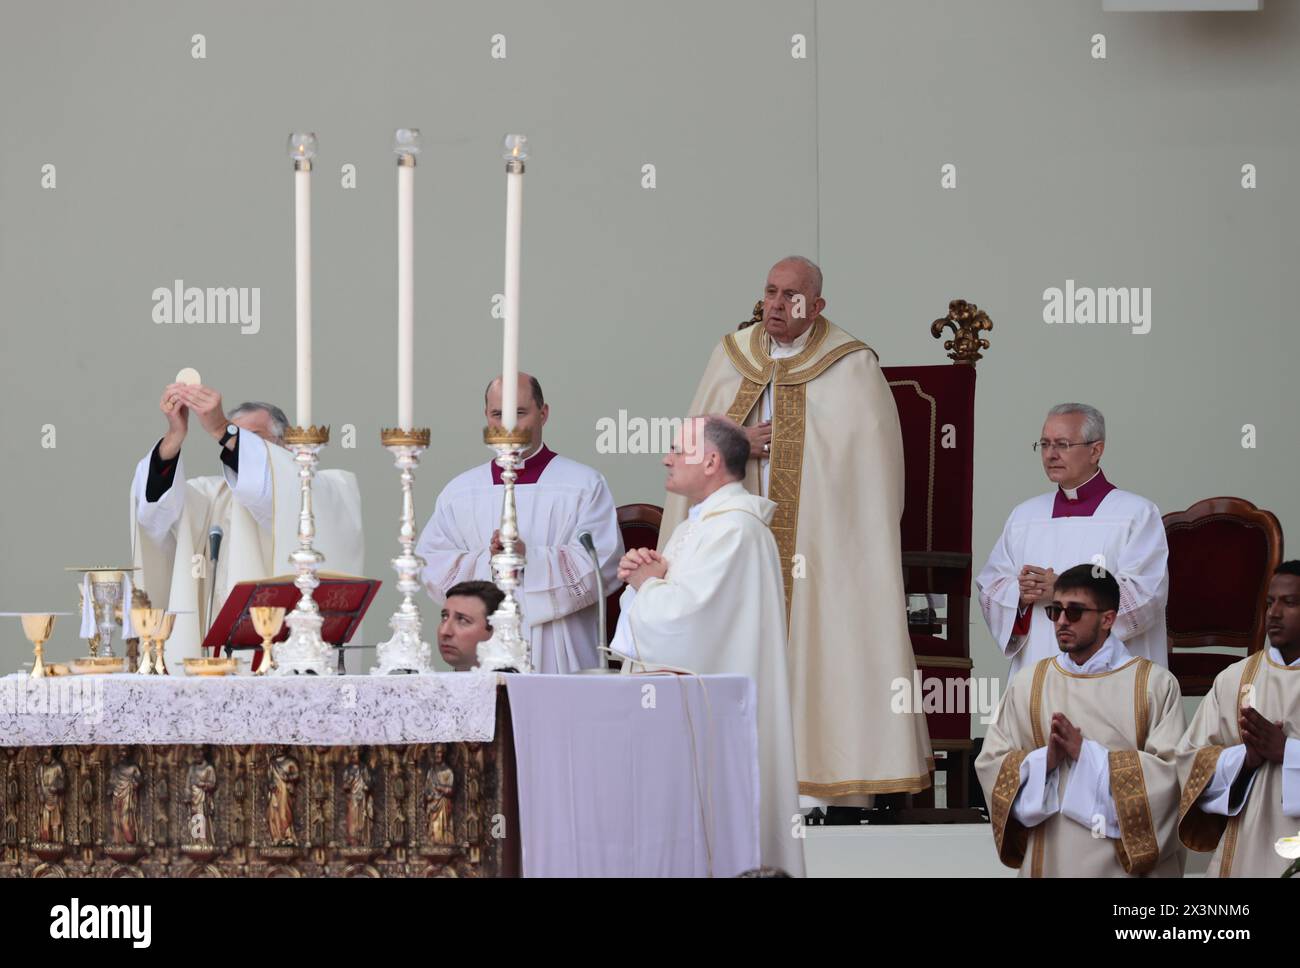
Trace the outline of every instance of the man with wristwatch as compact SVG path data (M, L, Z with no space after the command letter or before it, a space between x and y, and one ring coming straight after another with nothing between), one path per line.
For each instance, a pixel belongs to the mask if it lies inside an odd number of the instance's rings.
M131 529L136 576L154 603L179 613L168 649L179 671L182 658L200 655L201 639L232 588L239 581L267 578L291 572L288 555L296 546L300 495L297 465L282 439L289 422L280 408L267 403L243 403L226 415L220 392L200 384L169 383L159 404L167 420L167 431L137 466L131 489ZM357 575L364 569L359 489L354 474L344 470L317 471L313 486L313 508L316 524L315 547L325 555L326 570ZM181 447L188 442L189 461L205 461L207 446L201 439L189 439L191 415L216 445L220 474L189 478Z

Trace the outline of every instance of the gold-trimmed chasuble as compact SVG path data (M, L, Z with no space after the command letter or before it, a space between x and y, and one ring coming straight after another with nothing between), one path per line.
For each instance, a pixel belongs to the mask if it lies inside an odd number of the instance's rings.
M791 613L800 493L806 431L807 385L835 362L853 352L871 349L864 343L853 339L825 349L830 328L826 317L818 316L811 326L806 345L796 356L774 360L770 354L771 338L760 324L724 337L723 345L729 358L741 375L741 382L726 416L742 426L762 397L769 383L772 387L772 435L769 453L769 480L767 497L778 505L771 526L780 554L788 625Z

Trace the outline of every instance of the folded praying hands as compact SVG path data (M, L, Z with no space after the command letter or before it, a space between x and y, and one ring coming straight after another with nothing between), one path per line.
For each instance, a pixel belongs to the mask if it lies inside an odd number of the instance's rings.
M1083 738L1081 730L1073 725L1064 714L1060 712L1053 714L1049 739L1047 746L1047 771L1052 771L1065 758L1076 762L1080 756Z
M668 562L657 551L648 548L630 549L620 561L618 569L618 578L638 590L642 583L650 577L665 578L668 568Z

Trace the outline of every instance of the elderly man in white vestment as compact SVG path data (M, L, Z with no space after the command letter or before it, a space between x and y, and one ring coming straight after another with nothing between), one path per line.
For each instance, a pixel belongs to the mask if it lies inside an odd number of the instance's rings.
M1056 488L1015 506L976 581L981 609L995 642L1011 660L1010 678L1040 659L1057 653L1053 623L1046 619L1043 608L1050 603L1057 572L1085 561L1113 573L1121 590L1115 629L1131 654L1168 666L1165 611L1168 594L1167 543L1160 511L1153 502L1109 483L1099 466L1107 438L1104 418L1096 408L1080 403L1064 403L1050 409L1039 440L1032 446L1040 454L1044 471Z
M756 684L759 743L761 853L763 865L778 867L797 877L804 873L802 839L793 836L798 804L794 739L786 661L785 617L778 552L769 527L775 503L747 492L742 483L749 457L749 443L742 429L725 417L688 418L673 452L665 457L667 490L684 497L691 505L687 520L676 526L662 553L648 549L632 549L621 561L618 574L627 584L620 601L622 611L611 650L626 659L625 672L663 668L700 674L740 674L752 678Z
M1059 654L1039 660L1013 678L975 764L987 800L999 860L1028 877L1182 876L1185 854L1177 834L1179 793L1175 749L1185 725L1178 682L1168 670L1130 653L1114 632L1120 592L1114 577L1092 564L1080 564L1061 573L1044 616L1054 623Z
M292 573L288 555L297 547L300 486L294 455L282 445L288 422L280 408L265 403L246 403L225 414L220 393L208 386L174 383L167 386L159 405L167 420L167 432L137 465L131 489L130 522L136 573L154 605L180 612L167 651L176 660L199 655L202 637L235 583ZM359 490L355 476L346 470L318 470L313 486L313 507L316 525L315 547L326 556L321 570L359 576L363 569L364 553ZM197 416L202 430L215 441L213 446L221 463L221 476L188 477L181 449L187 438L191 414ZM219 544L211 539L214 528L222 529ZM177 660L172 668L179 673L184 666Z
M624 551L612 494L603 476L592 468L553 452L543 443L543 430L550 412L537 379L520 372L515 430L527 430L532 436L515 484L520 549L526 557L521 598L522 634L531 640L534 667L542 673L572 673L601 664L604 643L599 642L596 566L578 539L583 532L590 532L608 593L616 589L618 562ZM422 581L437 604L441 605L449 588L464 581L492 579L490 557L500 549L498 530L504 493L500 468L491 460L456 476L443 490L417 545L417 554L426 560ZM485 394L485 414L489 425L502 425L500 376L490 383Z
M723 412L745 427L751 446L743 487L776 503L771 527L780 554L789 638L790 680L801 802L805 807L865 807L875 794L919 792L929 786L933 760L923 711L894 712L891 683L911 680L917 669L907 628L900 531L904 494L903 444L896 406L873 349L825 319L821 269L803 257L786 257L770 268L764 292L762 324L725 336L714 349L691 406L691 413ZM660 547L686 515L686 500L670 493L665 502Z
M1273 848L1281 837L1296 837L1300 826L1300 560L1282 563L1271 578L1266 599L1267 646L1219 673L1210 692L1204 698L1178 748L1180 779L1183 785L1179 834L1187 848L1213 853L1207 876L1230 877L1278 877L1288 863Z

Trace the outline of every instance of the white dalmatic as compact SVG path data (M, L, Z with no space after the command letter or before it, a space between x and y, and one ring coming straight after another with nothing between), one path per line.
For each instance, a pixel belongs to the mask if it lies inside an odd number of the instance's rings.
M778 549L769 526L776 507L773 501L749 493L742 483L726 484L694 507L674 531L662 552L669 565L664 579L648 578L637 591L628 586L620 600L621 615L611 650L626 659L625 672L663 668L697 674L731 674L749 676L756 684L759 755L761 853L764 865L780 867L796 877L804 874L802 839L794 835L799 811L794 736L786 661L786 628L783 581Z
M1059 653L1053 624L1043 610L1048 602L1037 603L1022 616L1019 611L1019 573L1025 564L1054 570L1057 575L1078 564L1100 565L1115 577L1120 587L1120 605L1113 631L1132 655L1168 667L1165 611L1168 594L1167 541L1159 509L1150 501L1131 492L1110 488L1091 513L1060 516L1070 499L1060 490L1035 497L1014 508L985 565L976 578L981 608L993 638L1012 662L1008 681L1029 664ZM1081 495L1095 482L1091 481L1077 489ZM1098 472L1102 485L1111 487Z
M584 531L591 532L607 594L618 588L617 567L624 552L614 501L605 479L594 469L550 452L544 445L521 467L515 487L518 529L525 546L526 561L521 592L522 634L530 640L535 670L545 673L571 673L602 664L598 649L598 608L595 565L577 538ZM421 579L435 602L441 605L449 588L468 579L492 581L490 542L501 521L504 486L494 482L494 465L489 462L458 475L443 490L417 544L417 554L427 561Z
M182 658L200 656L202 638L235 583L293 573L288 555L296 548L301 494L297 465L291 452L246 430L239 432L238 474L222 464L222 476L186 477L184 454L179 457L170 486L154 503L147 500L146 493L152 450L136 466L130 497L130 525L136 574L154 606L180 612L166 648L171 672L183 672ZM326 557L320 571L360 576L365 566L360 493L354 473L340 470L317 471L313 484L314 547ZM215 525L224 531L215 568L208 555L208 535ZM211 591L212 612L207 612Z

